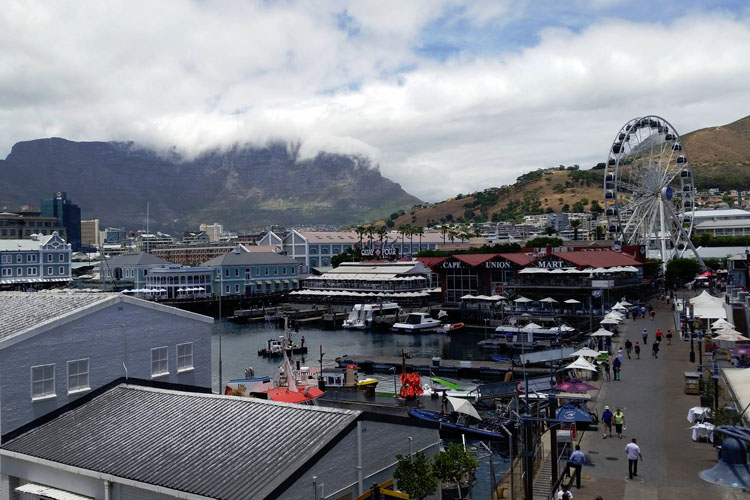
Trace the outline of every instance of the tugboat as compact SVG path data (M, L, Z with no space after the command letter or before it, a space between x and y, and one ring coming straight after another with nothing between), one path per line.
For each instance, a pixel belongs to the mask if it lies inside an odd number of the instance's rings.
M421 333L435 333L441 325L441 321L431 318L428 313L410 313L404 322L394 324L391 331L402 333L410 333L414 334Z

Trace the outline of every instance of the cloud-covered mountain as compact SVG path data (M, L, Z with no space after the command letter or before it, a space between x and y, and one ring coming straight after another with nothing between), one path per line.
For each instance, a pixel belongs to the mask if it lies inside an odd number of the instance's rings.
M85 218L99 218L104 225L134 228L144 225L146 205L150 201L150 222L153 228L176 232L188 228L195 228L202 222L221 222L229 229L240 230L272 224L347 224L383 216L420 202L395 183L385 178L363 157L321 153L313 158L300 160L294 147L279 143L261 147L239 147L207 152L187 160L142 148L131 142L75 142L57 138L17 142L4 162L0 159L0 204L36 204L58 191L66 191L73 202L79 205Z

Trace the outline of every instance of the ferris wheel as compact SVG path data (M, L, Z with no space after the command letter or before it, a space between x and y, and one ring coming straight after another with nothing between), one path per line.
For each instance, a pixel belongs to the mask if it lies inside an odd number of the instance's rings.
M687 152L678 134L672 125L663 118L651 115L630 120L617 133L609 151L604 180L604 199L609 235L615 242L615 246L630 245L641 245L649 256L659 259L664 266L672 258L681 257L689 250L704 268L705 266L690 240L695 208L695 188Z

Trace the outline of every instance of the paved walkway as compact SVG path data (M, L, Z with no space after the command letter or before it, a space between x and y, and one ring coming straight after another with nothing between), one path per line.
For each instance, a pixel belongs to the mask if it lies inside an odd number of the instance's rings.
M580 444L590 463L583 467L582 490L572 489L576 500L593 500L600 494L605 500L616 499L692 500L719 499L748 499L748 493L737 489L720 487L704 481L697 476L700 471L712 467L716 462L716 451L710 443L693 443L686 416L690 408L699 405L699 396L684 394L683 372L696 370L689 361L690 343L680 340L677 334L669 347L664 338L658 359L652 358L651 349L655 330L660 327L665 334L668 328L675 331L671 306L655 301L656 317L653 322L648 318L633 322L631 318L622 323L618 343L623 344L627 338L642 343L641 334L643 328L649 329L648 345L642 347L641 360L624 358L620 381L605 381L597 397L595 409L600 416L606 404L614 411L619 406L625 415L626 429L622 439L614 438L602 439L603 430L585 432ZM644 459L638 465L638 478L628 480L628 463L624 448L633 436L637 439Z

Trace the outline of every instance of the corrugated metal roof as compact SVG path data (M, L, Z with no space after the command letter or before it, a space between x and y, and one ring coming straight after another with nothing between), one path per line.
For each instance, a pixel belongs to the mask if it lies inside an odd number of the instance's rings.
M54 235L40 235L37 240L31 239L16 239L0 240L0 251L33 251L38 250L50 240Z
M222 266L264 265L296 265L300 264L290 257L270 252L255 252L241 251L239 252L233 251L220 256L216 257L201 264L201 266L215 267Z
M171 262L147 253L143 252L136 254L128 254L115 257L106 260L102 266L111 268L118 267L128 267L150 265L161 265L172 264Z
M360 412L271 402L254 399L179 392L121 385L4 444L3 449L84 469L185 492L221 499L264 499L358 418Z
M0 292L0 341L20 333L30 330L50 321L58 319L65 315L117 297L117 293L79 292L67 292L55 291L30 293L26 292Z

